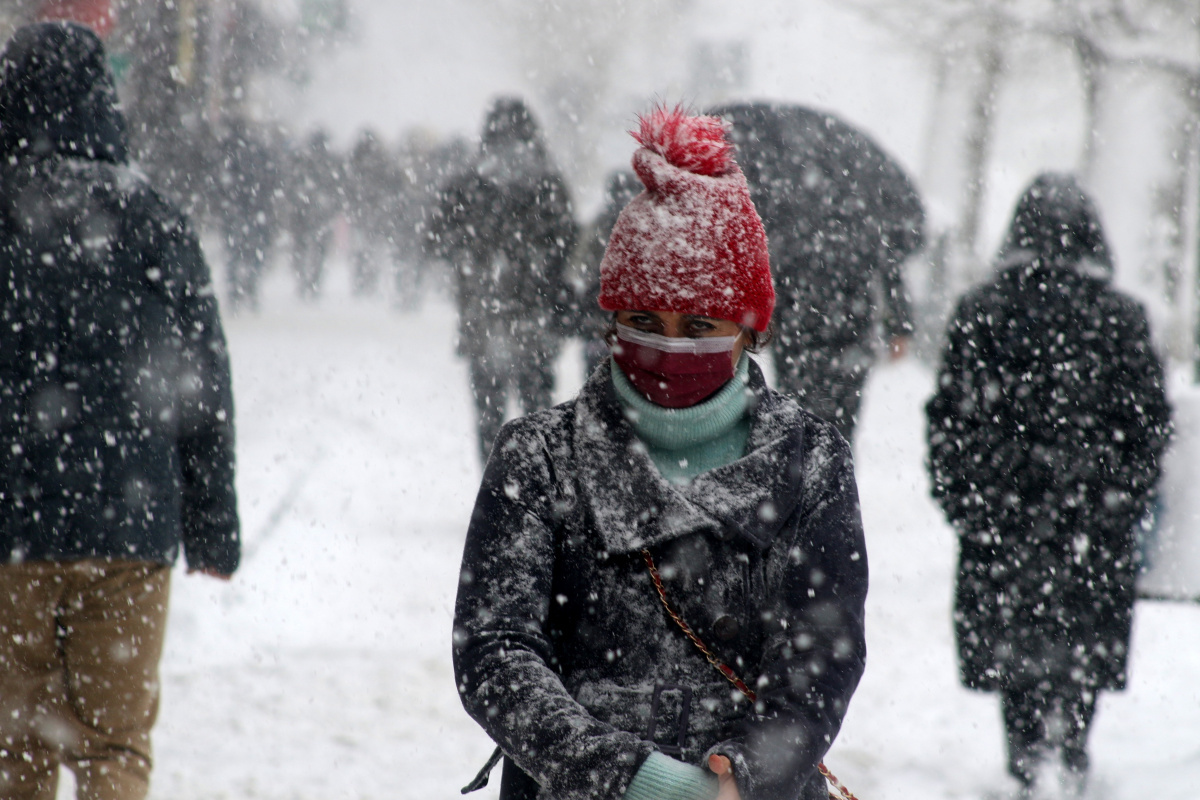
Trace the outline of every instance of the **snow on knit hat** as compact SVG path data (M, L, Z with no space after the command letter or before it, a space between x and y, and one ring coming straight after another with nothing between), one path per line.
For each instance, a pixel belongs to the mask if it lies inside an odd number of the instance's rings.
M659 108L640 120L640 130L632 135L642 146L633 154L632 166L646 188L623 209L611 233L601 265L600 307L606 310L670 311L730 320L763 332L768 326L775 302L765 230L750 197L747 181L733 159L733 146L725 139L725 125L717 117L689 116L679 106L671 110Z

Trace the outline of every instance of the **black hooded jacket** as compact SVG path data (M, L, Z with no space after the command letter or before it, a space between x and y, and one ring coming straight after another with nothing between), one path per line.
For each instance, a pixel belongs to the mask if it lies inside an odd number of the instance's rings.
M100 40L80 25L47 23L19 28L6 46L0 70L0 151L7 159L33 157L45 158L54 154L100 160L116 164L124 163L128 156L124 119L118 109L116 92Z
M87 28L49 22L20 29L0 58L0 457L0 558L15 561L100 557L173 562L182 542L190 566L231 574L240 558L233 478L233 409L225 344L207 265L184 217L149 187L139 172L124 163L127 151L124 128L100 41Z
M1046 174L1034 182L1019 202L995 277L964 297L951 321L936 393L927 406L930 467L934 493L961 536L955 619L963 682L981 690L1026 685L1046 679L1079 681L1093 688L1123 688L1135 587L1134 529L1151 500L1170 426L1161 365L1153 350L1145 316L1138 304L1110 287L1111 259L1092 202L1067 175Z

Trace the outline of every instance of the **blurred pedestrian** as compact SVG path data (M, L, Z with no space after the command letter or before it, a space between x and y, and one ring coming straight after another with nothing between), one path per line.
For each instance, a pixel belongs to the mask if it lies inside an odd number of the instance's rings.
M423 282L429 286L453 296L457 280L456 269L448 260L448 254L440 242L436 230L441 218L440 205L445 191L475 164L477 148L464 137L457 135L431 141L412 162L418 178L412 188L418 199L409 206L411 212L420 216L416 227L425 267Z
M829 793L817 766L835 737L864 667L863 620L868 571L850 448L835 429L768 387L748 352L762 344L774 303L766 236L719 120L658 109L642 122L633 164L645 188L616 221L601 267L600 307L612 313L612 360L592 374L575 400L504 425L486 467L464 550L453 638L456 678L463 705L504 754L501 799L572 798L595 800L827 800Z
M152 762L149 736L158 708L158 666L166 623L170 567L183 548L190 570L227 578L238 565L239 544L234 485L234 437L229 368L211 280L198 243L185 218L129 163L125 129L102 44L90 30L71 23L46 23L20 28L0 56L0 453L0 702L0 796L12 800L54 799L60 764L75 772L78 796L90 800L129 800L146 797Z
M372 130L363 130L358 137L352 150L346 170L347 184L348 216L352 226L352 286L355 294L361 296L371 295L378 291L380 275L391 265L394 256L392 232L399 206L399 166Z
M292 246L293 270L296 276L298 293L304 299L314 299L321 294L325 263L333 236L335 222L343 206L341 199L341 166L329 147L329 136L323 131L314 131L292 156L292 176L293 188L288 197Z
M503 422L510 390L525 413L550 406L554 380L554 362L569 314L571 294L565 275L566 259L578 235L565 182L552 162L533 114L520 98L503 98L496 100L486 117L477 163L448 184L430 228L439 252L455 266L459 319L459 351L468 358L479 429L479 445L484 461Z
M392 220L391 231L394 262L395 307L401 311L416 311L420 306L422 297L427 287L430 257L425 248L428 220L438 200L438 182L435 172L437 165L434 159L438 142L436 137L426 129L413 128L402 133L395 154L395 212Z
M221 143L221 206L219 212L227 258L228 291L231 310L236 310L246 307L255 312L259 305L259 288L267 257L277 230L276 190L280 188L281 177L273 154L262 135L245 119L233 118Z
M608 347L600 333L606 330L611 323L611 316L594 306L600 290L600 264L612 230L622 210L643 188L634 172L627 169L611 171L606 179L604 205L594 221L583 231L575 251L577 290L574 306L575 333L584 339L585 380L608 359Z
M1071 176L1051 173L1040 175L1020 198L994 277L962 298L950 324L936 393L927 406L932 490L960 535L960 557L954 614L962 682L971 689L999 692L1008 744L1008 767L1030 797L1076 797L1083 790L1088 766L1086 745L1099 691L1124 689L1137 573L1134 529L1151 503L1170 426L1161 365L1153 349L1143 309L1111 286L1112 261L1094 205Z
M794 394L804 408L835 424L846 439L853 440L863 389L873 362L881 328L892 358L903 357L913 330L910 305L901 270L906 260L923 245L923 209L918 193L900 166L865 134L830 114L794 105L738 102L712 111L728 120L755 200L768 233L779 295L778 334L773 350L777 382L781 390Z

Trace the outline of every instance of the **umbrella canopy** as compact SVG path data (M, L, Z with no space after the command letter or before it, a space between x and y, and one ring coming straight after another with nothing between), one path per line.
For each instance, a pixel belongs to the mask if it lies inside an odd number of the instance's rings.
M729 121L738 161L750 185L752 197L770 237L771 257L781 298L790 301L780 307L780 325L789 325L788 305L805 317L807 308L820 310L810 324L850 328L839 333L854 339L869 326L869 317L851 307L870 291L868 285L876 274L905 259L922 245L924 210L915 187L898 163L866 134L829 113L791 104L747 102L722 105L708 111ZM792 323L809 327L792 314Z
M924 210L917 191L898 163L867 135L832 114L796 105L759 102L726 104L709 111L732 123L731 137L738 149L738 162L749 181L757 208L771 233L784 237L811 237L829 223L901 233L894 245L910 252L920 246Z

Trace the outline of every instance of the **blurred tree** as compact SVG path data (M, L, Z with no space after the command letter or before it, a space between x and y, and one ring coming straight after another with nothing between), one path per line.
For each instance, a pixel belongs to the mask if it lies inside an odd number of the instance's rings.
M191 212L197 206L197 182L208 161L204 154L210 121L206 101L211 90L212 39L203 35L205 28L220 16L210 2L198 7L194 0L168 4L144 0L124 0L116 46L129 57L129 65L121 91L138 157L149 174Z
M1175 355L1195 358L1200 377L1200 110L1200 9L1194 0L850 0L860 13L929 57L934 78L934 98L926 137L925 190L932 196L933 226L940 229L946 286L940 287L943 296L952 297L979 277L987 256L979 250L982 214L988 196L987 172L996 121L996 99L1012 69L1052 44L1071 53L1076 63L1083 119L1076 168L1085 183L1097 181L1105 124L1122 124L1106 113L1115 74L1132 71L1153 72L1168 77L1181 112L1170 110L1163 113L1175 122L1165 140L1154 144L1179 162L1165 177L1146 175L1150 185L1147 228L1161 231L1157 248L1145 244L1138 260L1160 259L1161 284L1172 318L1168 340Z
M259 77L287 70L295 52L288 43L299 36L300 20L284 19L265 9L261 0L119 0L119 24L112 50L129 64L120 88L139 159L149 174L191 213L211 211L220 194L214 178L219 160L217 145L231 118L261 119L253 90Z

